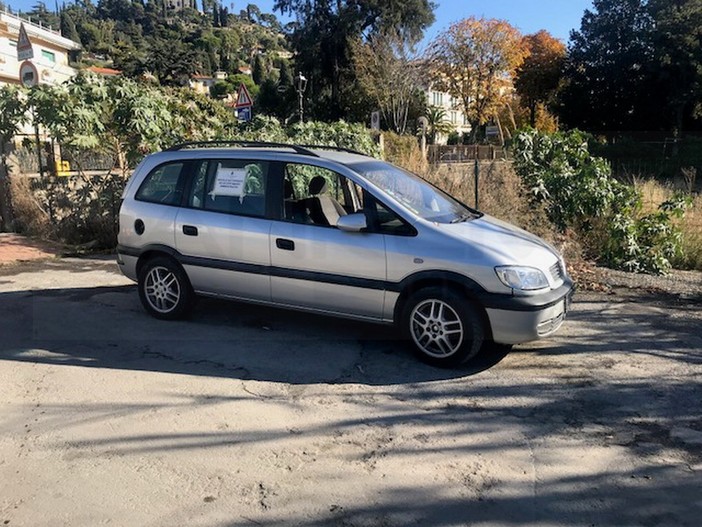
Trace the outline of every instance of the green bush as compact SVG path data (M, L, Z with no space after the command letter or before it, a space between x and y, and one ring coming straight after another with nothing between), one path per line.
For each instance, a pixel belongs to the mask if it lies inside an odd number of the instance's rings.
M461 135L456 131L452 131L448 134L447 141L446 145L457 145L461 143Z
M549 134L530 130L519 133L513 141L515 170L530 190L532 203L545 205L549 218L559 230L573 229L584 241L586 250L602 264L633 272L665 273L671 269L671 259L679 255L681 248L681 233L672 220L683 215L690 201L679 197L661 204L656 213L641 215L641 198L635 189L614 179L608 162L602 158L591 156L588 147L589 136L579 131Z
M363 125L340 121L333 123L315 122L296 123L288 127L283 127L276 118L265 116L256 116L249 122L234 124L227 132L228 138L235 140L275 142L305 145L313 145L334 146L358 151L374 157L380 157L381 153L378 145L369 130Z
M400 135L393 132L383 132L384 151L385 157L388 161L395 163L399 162L401 160L410 158L415 152L419 150L419 143L417 137L410 135Z
M648 272L661 274L669 271L672 267L671 261L682 257L682 232L671 220L675 218L681 219L689 205L688 200L679 196L674 199L661 204L656 212L638 217L621 213L613 215L609 224L608 235L603 248L602 259L613 267L633 272Z

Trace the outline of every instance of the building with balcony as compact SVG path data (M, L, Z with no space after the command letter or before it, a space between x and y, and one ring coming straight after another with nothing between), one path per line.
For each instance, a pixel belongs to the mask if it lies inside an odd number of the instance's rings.
M20 84L19 73L21 62L17 60L17 48L19 36L20 24L24 24L25 29L32 45L34 56L31 60L37 71L39 84L59 84L75 75L78 71L71 66L81 48L80 44L61 36L59 31L26 20L3 10L0 14L0 84Z
M428 107L435 107L443 110L446 116L445 120L450 124L454 131L460 135L470 133L471 129L470 123L462 110L462 101L445 92L439 91L431 86L428 86L425 90L426 102ZM440 134L437 137L437 143L446 143L447 135Z

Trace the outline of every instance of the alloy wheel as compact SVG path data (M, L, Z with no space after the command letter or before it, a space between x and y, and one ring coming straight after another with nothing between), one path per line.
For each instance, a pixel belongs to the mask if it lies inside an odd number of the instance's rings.
M460 349L464 339L464 329L462 321L454 309L446 302L436 299L428 299L418 304L412 311L410 318L412 339L422 352L434 358L446 358L454 354Z

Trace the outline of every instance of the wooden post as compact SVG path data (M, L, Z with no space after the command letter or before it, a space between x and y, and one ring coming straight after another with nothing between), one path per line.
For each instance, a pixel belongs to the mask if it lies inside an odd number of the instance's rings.
M39 127L36 121L36 115L33 110L35 141L36 150L38 161L38 167L40 176L43 180L44 173L42 164L41 145L39 130Z

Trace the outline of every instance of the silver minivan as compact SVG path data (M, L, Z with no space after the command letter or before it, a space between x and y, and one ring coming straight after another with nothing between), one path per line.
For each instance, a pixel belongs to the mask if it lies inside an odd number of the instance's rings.
M188 143L146 157L135 171L124 191L120 214L118 261L122 273L136 282L143 307L158 319L177 319L188 315L196 295L213 296L399 326L422 359L437 366L453 366L473 358L483 346L493 343L507 346L548 336L562 326L574 288L559 252L536 236L470 208L415 175L386 162L341 148L260 143Z

